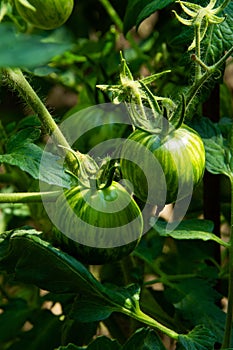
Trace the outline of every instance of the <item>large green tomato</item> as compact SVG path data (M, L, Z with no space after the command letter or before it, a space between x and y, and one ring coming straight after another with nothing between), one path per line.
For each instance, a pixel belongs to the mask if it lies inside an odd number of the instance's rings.
M23 19L35 27L47 30L55 29L65 23L71 14L74 4L74 0L15 0L15 5L18 12Z
M183 124L180 128L175 129L163 136L138 129L135 130L128 138L122 147L120 164L123 177L131 182L134 188L134 193L141 201L156 205L162 205L174 202L187 196L192 194L192 191L202 178L204 173L205 165L205 149L201 138L193 129Z
M131 253L137 245L141 237L143 228L143 221L141 212L138 206L134 200L122 185L116 182L112 182L110 186L106 188L100 189L79 187L79 186L66 190L58 199L56 203L56 224L59 230L55 229L55 238L61 249L67 252L83 262L89 264L103 264L109 262L118 260Z

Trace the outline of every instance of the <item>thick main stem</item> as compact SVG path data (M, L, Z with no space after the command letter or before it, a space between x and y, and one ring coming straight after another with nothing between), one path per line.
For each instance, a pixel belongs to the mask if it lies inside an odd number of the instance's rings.
M225 349L230 348L231 344L232 323L233 317L233 175L232 173L231 182L231 234L230 238L229 259L229 273L228 294L228 304L226 320L225 331L223 343L222 345L222 349Z
M39 97L24 76L21 70L17 68L13 69L9 68L5 68L3 71L7 80L7 82L11 88L16 90L19 94L22 99L27 103L38 116L42 124L49 132L52 136L56 145L60 145L64 148L70 148L70 146L66 139L53 119L51 115ZM68 166L70 170L74 170L77 163L77 160L71 152L66 152L66 159Z

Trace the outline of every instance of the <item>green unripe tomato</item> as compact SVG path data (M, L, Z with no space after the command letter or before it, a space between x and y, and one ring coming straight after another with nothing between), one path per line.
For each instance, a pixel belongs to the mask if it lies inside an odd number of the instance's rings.
M71 14L74 4L74 0L26 0L28 1L22 0L15 0L15 5L17 10L20 15L24 20L32 25L37 28L48 30L51 30L61 26L61 25L65 23Z
M78 186L67 190L58 199L56 203L56 224L58 228L54 230L55 236L55 240L62 250L67 252L81 261L88 264L102 264L118 260L130 254L136 247L141 238L143 227L143 221L141 212L138 206L134 200L122 185L113 181L109 187L102 189L93 189Z
M204 145L201 138L196 131L183 124L180 128L174 130L163 136L137 129L130 135L122 147L120 164L123 177L131 182L134 188L134 195L144 202L148 201L151 205L162 205L172 203L179 199L182 199L192 194L193 189L197 186L203 176L205 167L205 152ZM148 179L151 185L148 185Z

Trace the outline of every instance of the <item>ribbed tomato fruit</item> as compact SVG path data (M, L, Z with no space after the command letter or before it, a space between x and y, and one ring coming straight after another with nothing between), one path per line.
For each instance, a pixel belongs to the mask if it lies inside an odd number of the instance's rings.
M25 2L20 0L15 0L15 5L18 12L23 19L35 27L47 30L55 29L65 23L71 14L74 5L74 1L72 0L27 0L29 6L26 6Z
M145 202L155 205L162 205L172 203L189 195L191 195L193 190L203 177L205 166L205 151L203 143L198 133L184 124L179 128L171 131L164 135L158 134L153 134L148 131L137 129L131 134L123 145L120 156L121 170L124 178L128 180L132 183L136 197Z
M56 203L56 223L58 230L55 231L56 239L63 250L74 256L79 260L88 264L104 264L104 263L118 260L131 253L138 243L141 237L143 228L143 221L141 212L138 206L134 200L122 185L116 182L112 182L110 186L102 189L92 188L87 188L78 186L67 190L58 199Z

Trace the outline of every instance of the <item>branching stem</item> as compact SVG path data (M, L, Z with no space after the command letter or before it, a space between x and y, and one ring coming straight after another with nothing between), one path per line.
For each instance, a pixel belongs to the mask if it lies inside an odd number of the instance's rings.
M204 84L220 69L222 65L226 62L227 58L231 56L233 52L233 46L220 60L211 66L207 67L206 65L206 70L204 74L202 74L200 78L196 81L194 83L190 88L187 93L185 97L186 97L186 110L187 110L195 97ZM199 63L198 57L197 59L197 63ZM195 59L194 55L193 58Z

